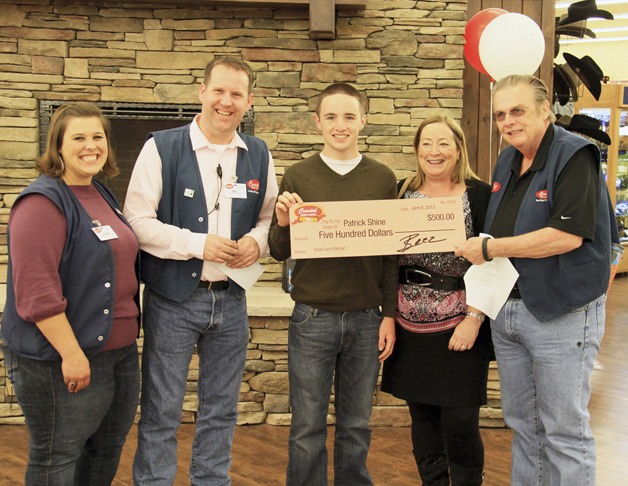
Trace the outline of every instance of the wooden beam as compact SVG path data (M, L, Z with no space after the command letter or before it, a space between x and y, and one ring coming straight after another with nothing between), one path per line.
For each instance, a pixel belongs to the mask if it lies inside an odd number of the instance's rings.
M263 7L272 8L308 6L310 19L310 35L312 39L335 39L335 25L336 9L364 9L368 0L239 0L150 0L150 4L161 5L167 5L188 7L189 6L227 6L233 8L244 7ZM145 4L147 0L86 0L84 3L93 5L122 3L126 5Z
M313 39L335 39L335 17L336 15L335 0L309 0L310 36Z

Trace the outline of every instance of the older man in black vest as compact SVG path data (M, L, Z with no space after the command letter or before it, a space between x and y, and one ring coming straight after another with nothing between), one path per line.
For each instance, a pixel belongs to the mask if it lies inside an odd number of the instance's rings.
M589 422L590 377L604 331L606 294L610 270L611 233L614 223L609 207L609 199L601 169L599 152L594 144L553 124L547 87L536 77L524 75L512 75L498 81L494 88L494 118L504 139L510 146L502 151L496 165L484 231L495 237L471 238L455 252L475 264L481 264L495 257L509 257L520 274L516 286L495 320L491 322L494 346L499 366L504 419L514 432L512 447L512 486L546 485L595 486L595 446Z

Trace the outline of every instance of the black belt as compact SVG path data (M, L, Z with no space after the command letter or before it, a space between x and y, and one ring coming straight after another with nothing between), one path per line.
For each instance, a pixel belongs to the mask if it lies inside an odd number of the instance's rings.
M508 298L516 299L520 299L522 298L519 290L517 284L515 284L515 285L511 291Z
M464 289L465 287L463 278L438 274L421 267L415 267L401 266L399 270L399 282L403 284L408 284L432 288L436 290L451 291Z
M198 288L210 290L215 291L221 291L229 289L229 283L226 279L221 281L199 281Z

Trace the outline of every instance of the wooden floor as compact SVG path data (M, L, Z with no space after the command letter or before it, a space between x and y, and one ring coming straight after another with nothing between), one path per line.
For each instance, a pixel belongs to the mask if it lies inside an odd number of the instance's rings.
M593 392L590 406L592 427L596 438L598 455L598 486L628 486L628 369L628 276L621 276L615 279L607 304L607 323L606 332L599 358L600 366L593 372L592 383ZM286 466L288 428L268 425L237 426L233 450L232 480L234 486L283 485ZM409 430L405 428L374 428L368 464L375 485L416 485L420 483L412 457ZM0 426L0 486L22 484L28 448L28 438L25 426ZM506 429L483 429L486 463L485 486L504 486L509 485L511 432ZM187 470L190 456L190 446L193 436L193 425L183 425L180 430L179 467L176 486L189 485ZM129 435L114 486L132 485L131 466L136 443L136 427ZM331 439L327 443L331 451ZM334 430L329 429L330 437Z

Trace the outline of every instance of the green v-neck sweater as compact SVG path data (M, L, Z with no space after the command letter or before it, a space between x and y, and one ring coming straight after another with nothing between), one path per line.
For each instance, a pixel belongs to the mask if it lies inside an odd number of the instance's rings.
M380 256L296 259L291 281L293 288L290 294L293 300L315 308L333 312L351 311L381 306L384 317L394 317L397 299L398 263L396 255ZM345 175L340 175L328 167L318 153L287 168L280 185L279 195L285 191L298 194L306 202L375 200L396 199L396 179L392 170L365 155L355 168ZM290 228L277 225L275 216L269 232L269 243L271 255L281 262L290 256Z

